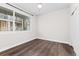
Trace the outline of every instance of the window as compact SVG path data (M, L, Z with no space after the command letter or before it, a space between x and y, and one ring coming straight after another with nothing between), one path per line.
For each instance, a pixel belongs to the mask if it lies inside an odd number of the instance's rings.
M29 29L30 28L30 24L29 17L26 16L18 13L16 11L15 14L14 12L15 16L13 15L13 11L0 7L0 31L14 31L12 30L17 31L24 31Z
M12 11L4 8L0 7L0 31L12 31L13 29L13 22L12 19L13 21L13 16L11 15L13 15Z
M31 26L27 24L30 22L28 22L29 18L25 16L18 13L15 13L15 27L16 31L20 30L18 31L27 30L28 30L28 26Z

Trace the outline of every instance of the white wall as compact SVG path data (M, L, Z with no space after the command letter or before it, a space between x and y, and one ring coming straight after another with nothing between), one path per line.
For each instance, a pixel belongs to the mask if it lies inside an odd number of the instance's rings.
M69 36L69 21L70 17L69 12L70 14L69 10L70 12L69 8L64 8L66 9L63 9L55 11L52 12L38 17L38 32L39 36L37 37L41 38L53 41L56 41L66 43L70 43Z
M71 20L70 17L70 9L68 8L55 11L52 12L45 15L42 15L38 17L34 16L31 16L20 11L16 9L11 7L4 4L0 4L0 6L3 6L8 8L9 9L17 11L22 14L27 15L30 17L31 17L31 25L30 29L31 27L30 31L24 31L20 32L22 31L18 31L12 32L13 31L5 32L0 32L0 51L2 51L10 48L17 45L21 44L25 42L27 42L35 38L41 38L53 41L63 42L64 43L73 44L74 47L77 54L78 56L79 54L79 47L78 49L79 43L79 39L78 41L79 37L79 15L77 15L71 16ZM71 12L73 8L79 5L73 6L75 5L71 5Z
M2 51L10 48L23 43L26 42L27 42L36 38L36 16L31 16L24 13L15 9L14 10L26 15L30 17L30 30L28 31L15 31L11 32L13 31L10 31L6 32L8 31L4 32L0 32L0 51ZM7 9L7 5L3 4L0 5L1 6L5 6ZM8 6L8 8L11 8L12 10L12 8Z
M32 18L31 21L31 29L28 31L17 31L11 32L13 31L6 32L8 31L4 32L0 32L0 51L2 51L10 48L23 43L26 42L27 42L36 38L36 32L35 23L36 25L35 20L37 20Z
M72 4L71 7L71 13L77 6L77 9L74 15L71 16L70 23L70 38L75 50L76 53L79 57L79 4Z

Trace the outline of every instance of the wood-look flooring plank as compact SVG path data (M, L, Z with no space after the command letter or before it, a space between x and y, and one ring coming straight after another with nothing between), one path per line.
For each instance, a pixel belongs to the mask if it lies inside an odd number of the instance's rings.
M48 56L48 52L50 47L51 47L51 44L48 42L46 46L41 50L41 53L40 51L38 55L41 56Z
M24 53L29 51L30 50L34 47L41 42L43 42L41 40L37 40L37 42L35 42L21 51L18 53L13 55L17 55L20 56L24 54Z
M10 55L14 55L18 53L24 49L28 46L32 45L34 43L39 41L38 38L37 40L33 40L29 42L22 44L13 48L7 50L0 53L0 55L6 55L6 56Z
M43 52L41 51L46 50L45 47L47 47L48 43L47 41L45 42L44 42L39 46L35 49L32 51L36 52L32 55L37 56L41 54L43 54L39 52ZM42 56L43 55L41 55L41 56Z
M36 40L33 40L29 42L19 45L15 47L2 52L0 52L0 56L75 56L76 55L74 51L74 48L71 46L67 44L56 42L54 42L46 40L38 39L34 39Z

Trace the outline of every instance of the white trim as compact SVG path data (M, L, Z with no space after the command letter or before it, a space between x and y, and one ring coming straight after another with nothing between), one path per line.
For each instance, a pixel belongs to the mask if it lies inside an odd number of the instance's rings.
M13 22L13 20L5 19L1 19L0 17L0 20L6 21Z
M64 41L63 41L52 39L45 38L41 37L42 38L38 38L41 39L51 41L62 43L68 44L72 46L74 45L70 42Z
M14 32L16 28L15 27L15 11L13 11L13 30Z
M3 7L11 10L21 14L24 15L29 16L27 17L32 17L32 16L19 10L8 5L4 3L1 3L0 6L2 6Z
M11 48L15 47L24 43L26 43L36 38L31 38L33 39L30 39L25 42L26 41L13 45L8 47L4 47L0 49L0 52L7 50Z

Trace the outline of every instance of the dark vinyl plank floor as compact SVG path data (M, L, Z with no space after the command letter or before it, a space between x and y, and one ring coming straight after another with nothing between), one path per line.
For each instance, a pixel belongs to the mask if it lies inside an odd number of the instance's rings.
M0 56L75 56L76 55L74 51L73 47L67 44L55 42L44 40L40 39L37 39L33 40L29 42L25 43L15 47L2 52L0 52Z

